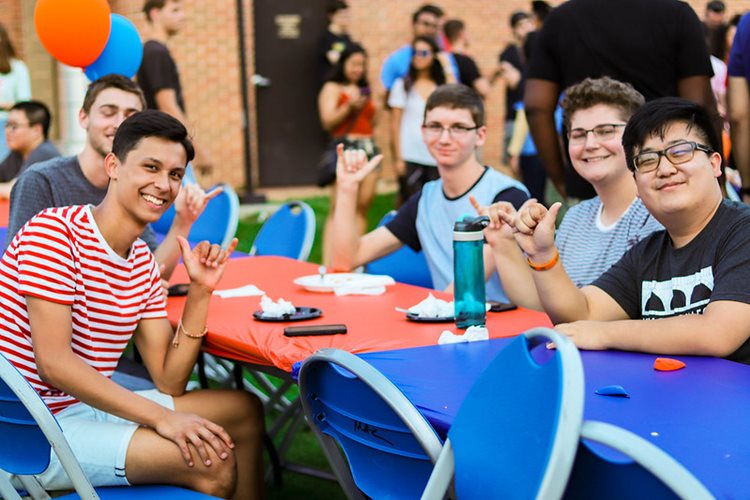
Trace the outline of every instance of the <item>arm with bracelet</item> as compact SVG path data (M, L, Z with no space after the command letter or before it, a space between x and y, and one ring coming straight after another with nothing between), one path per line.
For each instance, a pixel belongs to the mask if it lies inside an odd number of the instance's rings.
M151 376L157 387L163 392L176 396L183 394L199 352L203 337L207 334L206 322L211 295L221 276L226 262L237 243L236 238L225 251L217 245L211 245L206 241L200 243L191 250L186 240L179 236L178 241L190 280L183 314L174 332L165 319L142 320L135 334L135 341Z
M570 279L560 261L559 253L554 243L555 223L561 204L556 202L548 209L543 205L533 200L528 200L512 218L505 214L500 214L505 222L513 226L516 242L526 255L526 261L531 273L541 305L554 324L583 320L602 320L622 317L624 313L614 300L598 288L590 286L579 289Z

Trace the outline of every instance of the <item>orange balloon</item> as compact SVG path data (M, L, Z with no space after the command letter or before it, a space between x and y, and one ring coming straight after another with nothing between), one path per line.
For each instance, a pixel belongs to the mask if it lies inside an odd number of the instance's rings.
M85 68L95 61L102 52L107 42L110 31L110 8L107 0L38 0L35 8L34 21L37 34L43 46L55 59L67 65Z

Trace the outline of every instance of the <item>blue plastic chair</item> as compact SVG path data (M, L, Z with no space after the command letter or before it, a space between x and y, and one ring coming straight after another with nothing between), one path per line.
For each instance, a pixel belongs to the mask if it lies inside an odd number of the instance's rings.
M366 267L366 272L373 274L383 274L391 276L398 282L410 284L427 288L433 288L433 284L432 279L426 259L422 251L417 252L405 245L399 249L392 253L368 263ZM394 218L396 211L394 210L384 215L377 227L384 225Z
M648 441L629 431L607 423L592 421L585 421L581 429L581 441L564 498L570 499L591 498L606 498L610 500L627 500L635 498L656 499L710 499L715 498L698 479L672 457L662 450ZM600 443L621 453L623 458L605 458L591 442Z
M227 184L218 184L212 188L223 187L223 191L214 198L209 201L203 212L193 225L187 239L193 243L205 240L226 247L235 235L239 220L239 199L232 187ZM151 224L151 228L157 233L163 235L167 235L175 216L174 205L170 207L159 220Z
M365 361L345 351L334 349L321 349L303 362L299 375L300 398L307 419L321 443L324 451L342 487L349 498L361 498L364 494L371 498L416 498L422 492L441 449L441 444L437 434L421 414L389 380ZM343 450L349 465L338 451L337 443Z
M523 499L536 498L559 498L564 491L576 454L584 407L584 383L582 363L577 349L571 341L550 329L536 328L519 336L500 352L473 385L457 414L422 499L443 499L454 477L456 497L462 499L485 498ZM556 350L548 352L543 346L532 354L533 347L550 341L555 342ZM543 362L537 362L542 358L549 358Z
M56 498L65 498L106 499L154 498L159 500L174 499L209 499L214 497L177 487L157 485L94 488L86 477L53 415L35 391L21 374L4 356L0 355L0 449L0 494L7 500L21 500L18 494L5 473L17 475L19 480L32 498L49 498L39 483L33 475L42 473L49 466L51 446L54 450L70 479L77 493Z
M250 251L250 255L267 256L283 256L304 261L308 259L312 248L315 232L316 224L314 211L309 205L301 201L291 201L283 205L266 220L257 234Z

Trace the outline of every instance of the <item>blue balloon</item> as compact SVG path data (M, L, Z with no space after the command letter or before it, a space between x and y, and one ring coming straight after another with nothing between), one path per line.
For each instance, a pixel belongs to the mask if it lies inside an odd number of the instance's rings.
M140 66L143 55L143 48L137 30L131 21L124 17L117 14L111 14L111 28L108 40L104 49L97 59L83 71L89 80L93 81L109 74L119 74L130 78L134 77Z

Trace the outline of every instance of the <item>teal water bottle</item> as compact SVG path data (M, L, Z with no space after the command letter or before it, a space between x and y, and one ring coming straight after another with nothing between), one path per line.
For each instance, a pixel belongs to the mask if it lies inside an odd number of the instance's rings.
M471 326L484 326L486 318L485 297L485 287L483 257L483 230L489 223L489 218L485 216L465 216L455 223L453 237L454 261L454 302L456 327L463 330Z

